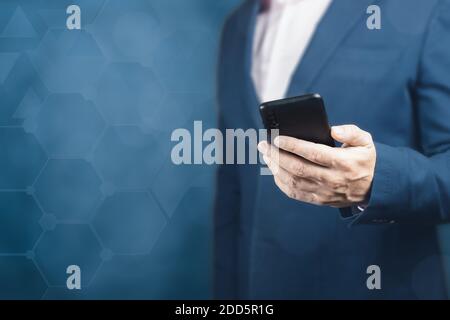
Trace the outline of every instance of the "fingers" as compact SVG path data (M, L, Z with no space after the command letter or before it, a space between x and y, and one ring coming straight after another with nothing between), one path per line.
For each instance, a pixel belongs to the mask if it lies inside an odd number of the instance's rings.
M335 140L344 144L347 146L355 146L353 147L362 146L367 146L373 144L371 135L367 132L354 125L343 125L341 126L336 126L332 127L331 134Z
M341 195L332 193L327 190L322 188L318 185L305 179L287 179L287 183L280 173L274 176L275 182L279 189L290 198L296 200L316 205L325 205L338 208L346 206L344 199ZM291 183L295 181L294 185Z
M301 158L291 153L287 152L267 144L263 147L259 147L261 152L265 155L266 164L268 158L272 163L271 171L275 174L277 174L277 170L283 169L296 177L310 179L317 181L326 181L332 179L332 173L329 169Z
M305 179L300 179L294 176L287 171L280 167L272 161L270 157L264 156L264 159L267 164L269 168L274 174L274 180L279 189L289 197L293 199L301 201L319 205L319 202L314 192L318 189L318 185L312 182Z
M291 188L296 189L300 189L304 191L311 192L315 192L320 186L315 182L311 180L299 178L293 175L284 169L279 167L275 164L268 158L266 162L276 178L283 184ZM278 168L272 168L276 166Z
M324 145L285 136L280 136L275 139L274 144L281 149L297 155L312 162L323 166L330 167L333 165L333 159L336 152L334 148Z
M290 198L296 200L309 203L312 204L320 205L320 203L317 199L317 197L314 192L309 192L301 190L296 190L283 183L276 175L274 178L276 184L280 190Z
M293 199L313 204L330 206L339 208L364 201L367 197L373 178L376 159L376 152L374 143L370 134L353 125L333 127L332 134L335 139L343 143L343 148L335 148L288 137L277 137L275 143L280 148L263 141L258 147L274 176L275 182L282 192Z

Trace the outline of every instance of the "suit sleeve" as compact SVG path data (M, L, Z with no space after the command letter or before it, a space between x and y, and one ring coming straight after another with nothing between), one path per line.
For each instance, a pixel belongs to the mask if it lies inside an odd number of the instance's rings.
M420 61L418 79L415 90L417 122L419 130L418 135L421 147L420 152L409 148L397 148L376 142L377 159L370 200L367 209L357 215L350 224L393 223L410 223L431 224L449 221L450 215L450 8L449 1L442 1L437 7L428 25L421 54Z

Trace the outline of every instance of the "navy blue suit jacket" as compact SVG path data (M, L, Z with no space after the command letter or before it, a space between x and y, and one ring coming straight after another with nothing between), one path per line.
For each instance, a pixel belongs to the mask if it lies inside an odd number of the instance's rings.
M331 125L354 124L371 133L376 143L377 159L369 206L362 214L346 218L336 209L311 205L291 200L279 191L270 176L260 176L258 165L223 165L218 169L217 196L215 206L215 293L218 298L294 299L335 298L446 298L443 257L439 249L436 226L448 220L450 213L450 2L445 0L334 0L319 26L290 84L287 95L292 96L313 92L320 93L324 98ZM220 56L218 93L221 128L262 128L257 99L250 75L252 39L259 6L258 0L248 0L228 18L223 31ZM372 3L381 7L382 30L368 30L366 9ZM378 265L381 269L381 290L368 290L366 283L368 265Z

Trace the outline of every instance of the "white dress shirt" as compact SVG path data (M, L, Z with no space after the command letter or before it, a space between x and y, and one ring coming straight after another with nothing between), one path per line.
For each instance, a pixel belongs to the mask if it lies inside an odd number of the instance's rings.
M253 54L251 76L258 96L261 102L269 101L284 98L293 74L302 58L318 24L329 6L332 0L271 0L269 9L260 13L257 19L253 44Z

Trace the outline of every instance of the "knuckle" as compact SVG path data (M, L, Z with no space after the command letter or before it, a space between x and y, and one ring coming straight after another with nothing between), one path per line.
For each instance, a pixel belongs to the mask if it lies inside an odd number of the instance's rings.
M340 161L339 162L340 167L346 171L351 171L353 167L353 161L350 159L345 157L341 157Z
M332 155L334 156L330 157L330 163L332 167L335 167L339 165L340 161L340 157L336 155Z
M305 196L305 192L301 191L298 191L296 195L297 199L297 200L301 201L308 202L308 198Z
M289 190L287 194L289 198L294 199L292 200L297 200L298 198L297 193L295 191L291 190Z
M347 171L343 173L343 177L346 182L347 183L348 183L355 180L356 176L354 172L350 170Z
M302 163L298 161L294 164L293 170L296 176L303 177L305 174L305 165Z
M335 192L342 194L344 194L348 192L348 185L344 182L339 182L341 183L337 183L337 184L334 190L335 190Z
M294 178L294 177L290 177L292 178L289 178L288 183L290 187L295 189L297 187L298 183L297 179Z
M328 179L326 175L320 174L318 174L314 176L313 180L315 184L315 186L320 185L327 185L328 181Z
M311 160L314 162L319 162L321 161L321 157L319 152L315 150L311 152Z
M355 158L354 165L360 168L364 168L366 165L371 159L372 158L369 152L365 150L364 153L360 154L356 159Z
M309 197L309 202L315 204L322 205L323 203L323 199L314 193L310 193L308 199Z
M340 180L336 179L335 179L331 181L329 181L328 186L333 190L338 190L342 188L343 184Z

